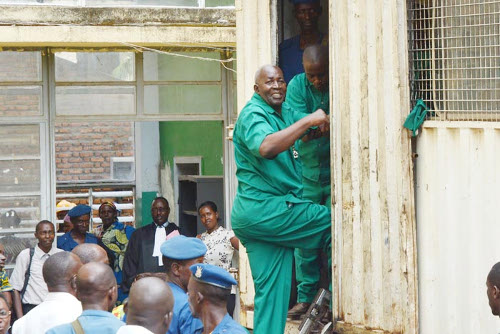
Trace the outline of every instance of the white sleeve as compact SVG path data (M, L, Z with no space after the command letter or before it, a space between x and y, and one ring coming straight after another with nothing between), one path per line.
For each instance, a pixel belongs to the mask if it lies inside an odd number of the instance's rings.
M15 290L21 291L24 285L25 274L29 263L29 252L30 252L29 248L20 252L16 259L16 263L13 271L10 278L10 283Z

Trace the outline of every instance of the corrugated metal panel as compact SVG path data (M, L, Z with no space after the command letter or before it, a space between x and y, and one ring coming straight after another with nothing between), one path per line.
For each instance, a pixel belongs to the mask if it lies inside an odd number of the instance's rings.
M498 238L500 234L500 123L458 122L427 122L417 143L418 157L416 163L416 194L418 227L420 326L422 333L497 333L500 326L499 319L491 314L487 300L485 283L487 275L492 266L500 260L500 250Z
M406 5L404 0L338 1L330 0L331 72L331 83L333 107L332 118L332 149L335 191L334 266L334 314L340 321L339 326L343 328L353 325L364 328L366 332L382 330L392 333L418 333L417 300L416 245L410 140L407 132L402 125L409 111L409 100L406 19Z

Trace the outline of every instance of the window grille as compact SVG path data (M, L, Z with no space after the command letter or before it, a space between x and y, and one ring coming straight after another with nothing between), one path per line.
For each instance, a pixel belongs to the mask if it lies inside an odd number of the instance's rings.
M410 63L410 79L411 99L413 106L417 99L423 99L431 111L427 117L434 120L489 121L500 121L500 0L408 0L408 15Z

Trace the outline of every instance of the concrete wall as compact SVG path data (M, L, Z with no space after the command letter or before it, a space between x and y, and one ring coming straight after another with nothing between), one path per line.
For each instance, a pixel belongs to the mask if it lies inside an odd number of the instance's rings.
M39 6L11 6L5 5L0 7L2 18L0 25L0 45L7 46L121 46L125 43L153 46L186 45L194 46L204 44L223 46L235 44L234 9L161 8L90 8Z

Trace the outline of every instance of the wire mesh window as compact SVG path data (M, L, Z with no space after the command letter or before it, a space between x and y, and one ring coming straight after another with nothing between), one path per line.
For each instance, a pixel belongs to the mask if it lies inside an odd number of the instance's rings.
M408 0L408 22L410 41L410 83L412 104L418 99L423 99L431 111L427 117L435 120L500 121L500 0Z

